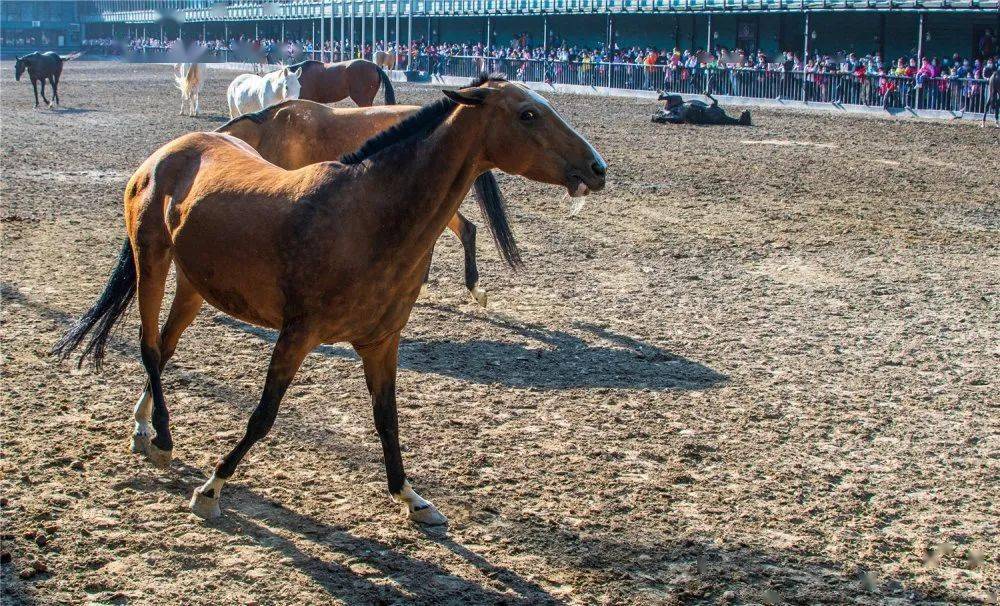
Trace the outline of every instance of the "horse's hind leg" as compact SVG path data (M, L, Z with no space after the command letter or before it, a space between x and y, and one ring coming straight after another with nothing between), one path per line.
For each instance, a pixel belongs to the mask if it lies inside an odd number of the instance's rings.
M31 82L33 89L35 102L34 103L34 107L36 108L39 106L37 81L34 79L32 79Z
M461 241L464 250L465 272L465 284L474 300L484 307L487 305L487 292L479 286L479 276L476 253L476 226L460 213L457 212L449 222L448 227Z
M52 102L47 99L45 95L45 91L46 79L42 77L41 82L41 96L43 101L50 107L52 106Z
M148 376L148 384L152 399L152 424L156 434L149 442L143 454L157 467L168 467L171 458L173 446L169 425L169 416L164 397L160 378L161 356L158 320L164 294L164 289L171 259L170 250L166 243L166 234L149 234L140 230L133 242L133 247L136 252L137 290L141 324L140 345L141 359ZM141 397L136 409L141 408L142 402Z
M193 95L193 115L198 117L199 113L199 93L195 92Z
M186 278L179 268L176 268L176 290L167 319L160 333L159 340L160 359L158 369L161 375L168 360L172 357L181 334L195 318L203 303L203 299ZM151 423L153 405L150 380L146 386L135 407L135 426L132 438L132 451L138 453L147 453L153 434Z
M255 443L267 435L274 423L281 400L304 358L319 342L305 326L294 325L283 327L273 351L263 391L258 405L250 417L245 435L230 453L220 460L209 480L202 486L194 491L190 504L194 513L204 518L212 518L220 516L219 500L221 489L232 476L241 460Z
M52 87L53 93L53 101L55 105L60 105L58 94L58 78L55 76L50 76L50 82Z

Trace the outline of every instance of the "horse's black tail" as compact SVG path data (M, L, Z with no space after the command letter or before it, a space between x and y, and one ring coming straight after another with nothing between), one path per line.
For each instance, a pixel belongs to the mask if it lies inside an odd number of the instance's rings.
M488 171L479 176L475 181L474 190L477 201L486 221L487 226L498 249L506 262L513 270L523 265L519 251L509 224L505 199L492 172Z
M381 83L383 88L384 96L386 105L396 105L396 100L393 85L387 74L381 66L376 65Z
M83 360L87 355L92 353L96 370L101 368L107 342L114 327L128 309L136 294L136 270L130 241L126 238L118 258L117 264L112 272L103 292L91 308L54 346L51 353L62 361L69 357L72 353L85 339L89 333L94 332L79 359L78 367L82 366Z

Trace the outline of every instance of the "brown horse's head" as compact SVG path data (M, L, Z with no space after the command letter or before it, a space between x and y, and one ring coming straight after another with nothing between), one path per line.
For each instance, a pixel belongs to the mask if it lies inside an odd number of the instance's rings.
M19 81L25 70L27 66L28 61L27 57L17 57L15 65L15 77L16 81Z
M483 85L460 89L456 91L446 90L445 95L459 104L470 107L464 111L490 112L486 122L490 125L486 135L485 160L490 164L508 173L521 175L533 180L566 187L571 196L582 196L605 187L606 162L592 146L560 117L547 101L535 92L521 85L504 81L486 80Z

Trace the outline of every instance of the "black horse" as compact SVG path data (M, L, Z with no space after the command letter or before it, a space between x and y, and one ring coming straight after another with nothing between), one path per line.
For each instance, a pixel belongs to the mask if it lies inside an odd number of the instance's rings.
M37 51L16 59L15 76L18 82L26 69L34 89L35 101L34 107L38 108L38 90L37 83L41 80L41 92L42 100L51 107L53 103L45 97L45 84L47 79L52 85L54 104L59 104L58 85L64 62L78 58L82 54L78 53L64 57L52 51L41 53Z

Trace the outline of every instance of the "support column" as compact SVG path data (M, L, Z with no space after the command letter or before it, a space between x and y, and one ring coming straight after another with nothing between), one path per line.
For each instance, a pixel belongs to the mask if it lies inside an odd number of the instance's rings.
M385 4L384 3L383 20L383 42L386 51L388 51L389 45L388 22L389 24L388 5L388 0L383 0Z
M486 19L486 40L485 44L487 54L491 44L491 17L487 16Z
M345 24L346 26L346 14L347 10L343 0L341 0L340 9L340 43L339 56L341 61L345 61L346 47L347 42ZM332 9L331 11L331 47L332 45L332 28L333 21ZM331 61L333 60L331 51Z
M394 63L394 67L398 69L400 50L400 22L401 0L395 0L395 40Z
M707 16L707 38L706 51L710 53L712 52L713 40L713 34L712 27L713 23L712 19L712 15L710 12Z
M361 0L361 8L360 23L361 27L360 36L360 58L364 59L365 55L366 34L367 0Z
M924 23L924 13L919 13L918 36L917 54L917 58L918 68L921 64L921 61L923 57Z
M807 90L805 73L804 71L805 65L808 59L809 51L809 12L806 12L804 22L804 47L802 61L803 68L802 83L802 89L801 93L803 102L806 102L806 94Z
M349 59L354 59L355 37L355 0L350 0L351 4L350 9L350 46Z
M545 57L548 58L548 17L543 15L543 52Z
M411 62L412 58L413 30L413 16L414 0L408 0L407 32L407 47L406 51L407 55L407 70L412 72Z
M924 29L924 13L919 13L918 37L917 56L917 61L918 69L922 66ZM915 109L919 109L921 99L922 87L917 87L915 90Z

